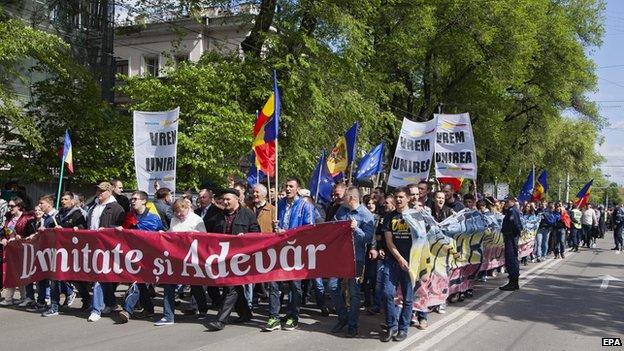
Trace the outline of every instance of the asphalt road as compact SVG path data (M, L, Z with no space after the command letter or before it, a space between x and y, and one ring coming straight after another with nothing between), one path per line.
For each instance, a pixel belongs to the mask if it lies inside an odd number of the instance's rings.
M463 350L602 350L601 339L605 337L620 337L624 342L624 254L619 255L609 250L612 246L612 236L610 232L606 239L599 240L597 248L570 254L563 260L550 259L545 262L522 267L521 290L513 293L500 291L496 288L507 280L501 276L476 285L474 298L448 306L446 314L429 314L430 328L424 332L411 327L408 339L403 342L381 343L378 339L381 316L371 316L361 313L360 338L350 339L329 332L336 321L336 316L322 317L315 308L303 308L298 331L261 332L265 319L266 305L260 306L252 322L246 325L229 325L221 332L208 332L203 325L193 317L177 315L175 326L156 327L148 320L131 320L128 324L116 325L115 316L103 317L98 323L87 323L85 314L78 310L79 301L71 308L65 308L60 316L44 318L37 314L14 308L0 308L0 350L27 350L44 348L48 350L104 350L117 349L140 350L233 350L237 349L270 350L302 349L309 350ZM605 289L602 279L605 275L615 278ZM209 322L216 312L211 311ZM162 304L157 298L157 306Z

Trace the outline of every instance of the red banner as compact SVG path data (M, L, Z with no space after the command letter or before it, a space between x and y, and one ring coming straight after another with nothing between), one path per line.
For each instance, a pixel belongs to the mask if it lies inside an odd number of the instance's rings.
M356 277L352 231L349 222L332 222L290 230L280 235L274 234L251 233L238 236L232 235L183 232L170 232L166 233L110 229L94 231L89 230L49 229L25 240L13 240L4 249L4 270L3 283L5 287L21 286L45 279L73 281L172 283L180 284L228 286L273 281L297 280L321 277Z

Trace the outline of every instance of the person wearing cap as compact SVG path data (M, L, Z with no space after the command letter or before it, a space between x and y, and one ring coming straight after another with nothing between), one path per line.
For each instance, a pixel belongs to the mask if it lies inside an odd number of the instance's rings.
M123 209L117 202L113 195L114 187L108 182L100 182L96 188L96 197L94 205L89 209L87 219L87 228L93 230L97 230L105 228L115 228L122 225L125 217L125 213ZM115 295L116 283L103 283L95 282L93 289L93 293L91 313L87 320L90 322L96 322L101 318L101 314L109 313L117 307Z
M504 217L501 230L503 235L505 250L504 249L506 271L508 272L509 278L509 283L499 288L500 290L509 291L519 290L519 286L518 282L519 278L518 247L518 242L522 229L521 214L516 205L517 201L515 197L509 196L506 200L504 213Z
M212 233L220 233L234 235L244 235L245 233L260 232L260 228L255 215L251 210L243 207L239 200L240 192L235 189L231 188L224 190L223 195L224 209L215 216L212 227L207 229ZM251 320L252 313L245 295L245 289L243 285L224 287L224 298L223 303L217 314L217 320L207 324L207 328L212 331L219 331L224 328L232 311L235 309L239 316L235 323L244 323Z

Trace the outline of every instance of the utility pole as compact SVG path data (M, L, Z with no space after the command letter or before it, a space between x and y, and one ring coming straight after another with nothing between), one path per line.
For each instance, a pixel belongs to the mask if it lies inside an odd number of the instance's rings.
M565 202L568 203L569 201L569 196L570 184L570 180L569 171L566 176L566 191Z
M558 182L558 193L557 197L558 201L561 201L561 179L559 179Z

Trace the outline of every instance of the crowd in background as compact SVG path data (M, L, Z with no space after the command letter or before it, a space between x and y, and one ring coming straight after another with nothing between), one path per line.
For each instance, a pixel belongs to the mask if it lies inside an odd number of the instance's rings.
M122 181L101 182L95 188L95 196L86 204L84 196L67 191L61 193L59 209L55 208L55 196L45 194L34 205L24 190L13 183L4 189L0 207L3 229L2 248L9 240L32 238L45 228L72 228L97 230L101 228L135 229L158 232L200 232L238 235L252 232L275 233L305 225L342 220L350 221L354 237L357 278L352 279L320 278L301 281L275 282L227 287L166 285L159 286L163 307L163 316L155 318L154 297L158 295L154 284L131 283L121 301L115 293L122 288L116 283L98 282L40 281L23 287L3 289L0 306L12 306L52 317L71 308L78 297L89 322L96 322L104 315L112 315L122 324L134 319L154 318L156 327L175 323L177 307L185 315L194 315L212 331L222 330L228 323L244 323L250 321L263 304L267 304L265 331L297 329L301 306L311 305L311 300L321 316L337 314L337 322L330 331L352 337L358 336L358 317L362 306L369 315L384 314L381 341L400 341L406 339L409 325L422 329L428 328L428 313L413 309L414 290L408 272L412 235L402 216L410 210L429 212L438 223L465 208L482 212L504 213L512 224L514 211L539 220L534 252L521 263L540 262L548 258L563 259L568 251L595 247L597 238L604 238L608 225L614 229L614 250L622 251L622 229L624 225L624 207L608 208L587 204L578 209L574 203L540 201L519 204L511 197L505 203L494 198L457 193L450 184L436 185L436 191L425 181L386 193L385 188L377 187L364 196L365 189L338 184L334 187L331 202L323 205L315 202L310 191L302 188L299 179L289 178L278 192L260 183L248 188L244 182L230 181L226 190L201 189L196 197L188 191L174 200L172 192L155 184L155 196L151 200L144 191L124 192ZM481 274L479 278L484 281L501 271L497 269ZM445 313L446 304L430 307L430 312ZM217 310L216 318L208 318L208 309ZM470 290L461 294L460 299L472 297ZM229 317L234 310L239 317L232 322ZM507 267L511 278L516 268ZM402 300L395 300L399 289Z

